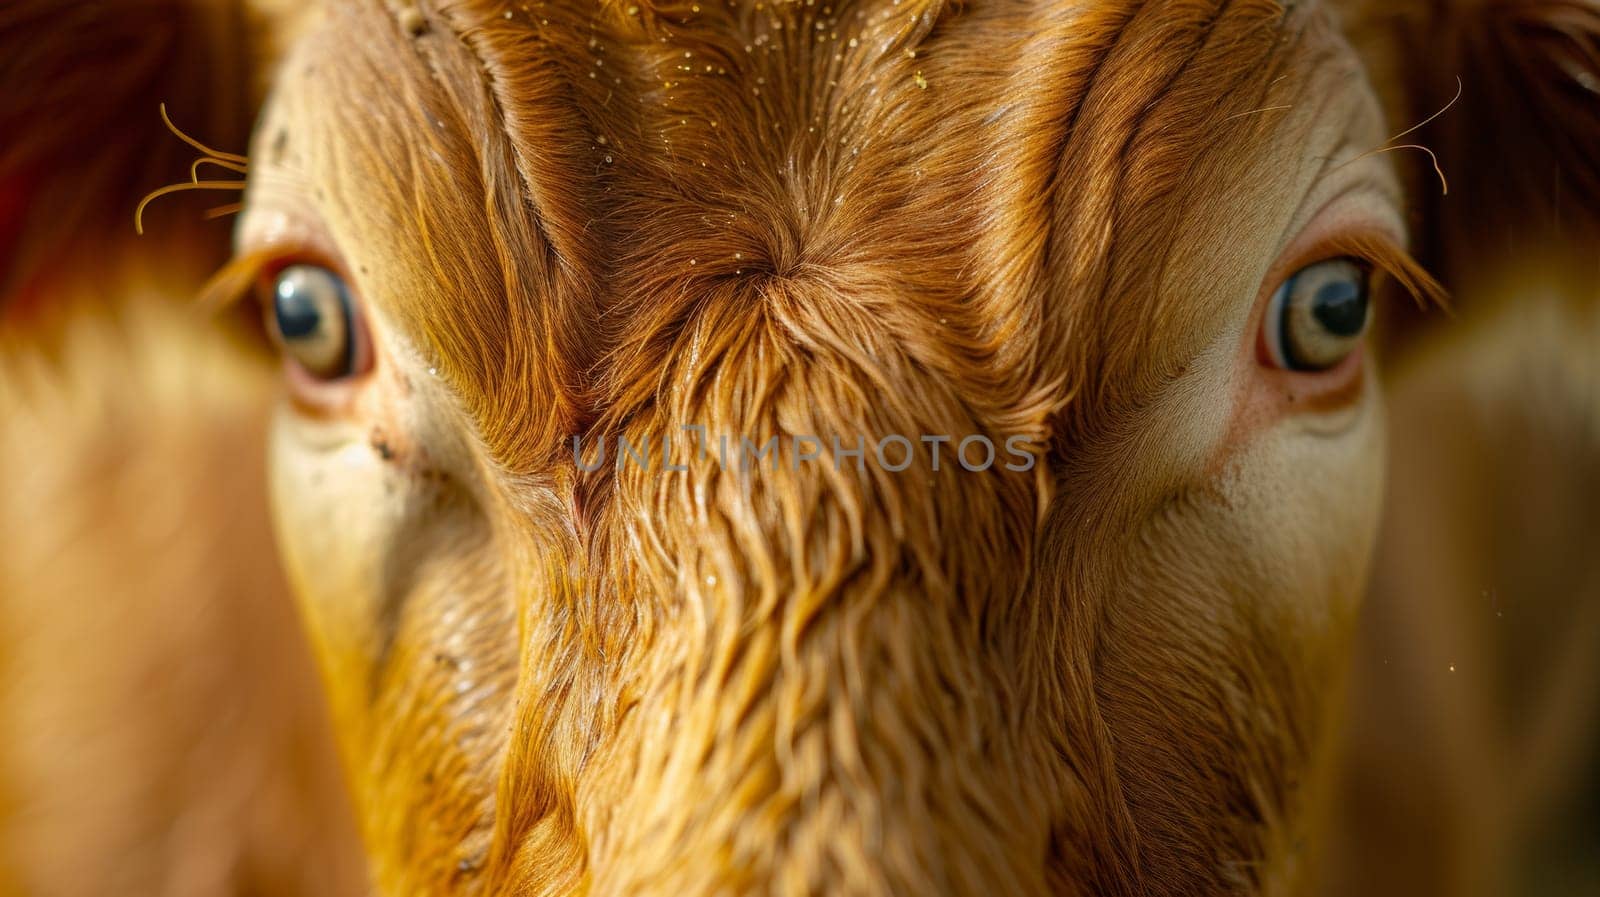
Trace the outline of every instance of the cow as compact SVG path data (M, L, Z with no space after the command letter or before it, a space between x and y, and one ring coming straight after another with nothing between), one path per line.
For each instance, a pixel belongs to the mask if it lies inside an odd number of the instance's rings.
M1594 241L1600 206L1600 12L1591 2L1281 3L1268 0L736 0L354 0L311 6L148 1L0 11L0 40L27 81L0 105L0 131L25 136L0 155L7 470L19 471L0 518L0 643L34 647L4 655L9 751L0 774L0 884L24 893L741 894L1285 894L1486 889L1515 850L1506 804L1576 779L1593 730L1551 733L1546 785L1476 789L1505 733L1471 725L1497 650L1434 631L1471 614L1459 593L1540 565L1531 547L1486 574L1462 560L1508 521L1461 507L1461 496L1556 485L1592 459ZM1548 354L1577 397L1535 417L1570 454L1501 486L1435 466L1492 395L1506 398L1484 433L1513 434L1525 359ZM1558 682L1522 686L1576 721L1593 716L1592 676L1574 647ZM223 190L233 238L168 194ZM1561 614L1589 633L1594 619L1578 551ZM1592 503L1551 504L1580 545ZM1409 831L1436 833L1442 845L1393 862ZM82 846L69 833L86 806L104 826ZM1512 359L1471 380L1486 344ZM1369 795L1413 790L1412 816ZM1519 443L1485 438L1482 457L1506 460ZM1463 531L1455 543L1427 543L1445 520ZM1385 511L1386 457L1401 478Z

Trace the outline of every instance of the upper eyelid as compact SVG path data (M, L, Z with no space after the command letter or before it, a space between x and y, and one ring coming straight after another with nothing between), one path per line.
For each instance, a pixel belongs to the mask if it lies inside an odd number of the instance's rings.
M343 264L324 253L320 248L299 243L286 243L279 245L267 245L236 255L207 280L198 294L198 304L204 310L215 312L229 307L250 296L264 274L295 264L307 264L327 268L341 279L350 293L352 303L359 307L361 301L360 296Z
M236 252L242 255L256 254L265 251L274 251L282 255L303 254L324 260L318 263L342 270L341 257L328 225L319 213L293 194L274 192L270 194L254 193L243 211L236 237Z
M1444 290L1408 252L1398 185L1392 178L1369 172L1351 178L1321 198L1315 210L1281 248L1261 288L1261 301L1268 299L1284 281L1306 266L1337 257L1352 257L1368 265L1374 274L1388 275L1424 303L1443 304Z
M1373 228L1355 228L1338 231L1314 243L1308 257L1292 263L1289 275L1309 265L1335 258L1351 258L1364 264L1373 275L1382 274L1395 280L1421 304L1441 307L1447 303L1447 292L1420 263L1392 236Z

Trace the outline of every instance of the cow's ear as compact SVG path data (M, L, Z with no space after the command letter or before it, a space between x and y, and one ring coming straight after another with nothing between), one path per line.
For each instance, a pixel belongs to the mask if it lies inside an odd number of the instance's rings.
M1596 279L1594 254L1600 243L1600 0L1340 0L1347 33L1365 59L1395 132L1442 114L1393 143L1426 147L1437 159L1418 149L1398 149L1411 194L1417 255L1439 276L1463 308L1474 302L1476 292L1531 265L1566 282L1571 292L1592 294Z
M159 112L163 103L177 127L218 149L242 153L254 111L261 58L259 18L236 0L111 0L63 3L58 0L7 0L0 13L0 135L0 286L0 328L12 329L49 314L56 297L95 292L90 280L134 258L170 267L199 270L215 263L227 247L229 223L205 218L206 210L239 200L237 191L191 192L154 206L146 217L148 235L140 242L134 232L134 211L142 195L165 185L190 179L190 162L200 155L168 129ZM202 165L200 179L239 179L235 171Z

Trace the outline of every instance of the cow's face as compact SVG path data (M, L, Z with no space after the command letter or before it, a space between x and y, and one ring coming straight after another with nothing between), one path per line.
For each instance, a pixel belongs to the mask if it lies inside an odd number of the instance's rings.
M1382 414L1364 328L1370 272L1413 280L1376 103L1356 61L1322 10L1262 3L913 2L592 4L549 2L340 7L314 22L286 57L254 141L237 271L253 274L286 359L287 397L275 428L273 478L280 541L322 659L379 886L390 894L526 887L528 893L1209 893L1290 884L1302 876L1344 636L1364 575L1380 491ZM649 443L648 467L619 448ZM777 435L777 459L750 457Z

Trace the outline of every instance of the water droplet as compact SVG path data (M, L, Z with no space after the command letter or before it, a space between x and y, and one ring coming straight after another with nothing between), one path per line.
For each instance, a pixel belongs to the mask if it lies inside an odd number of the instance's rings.
M918 88L925 90L928 88L928 82L920 69L914 74L914 81Z

